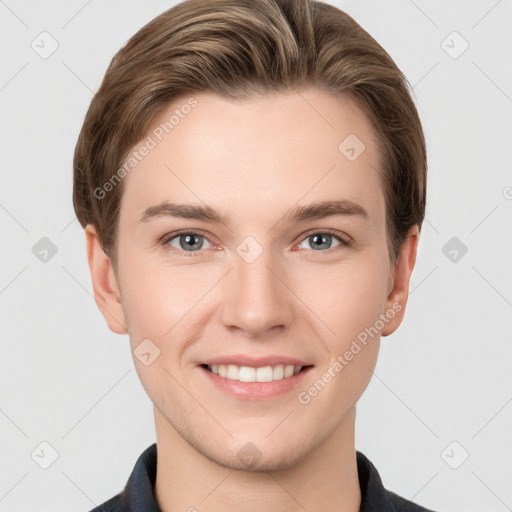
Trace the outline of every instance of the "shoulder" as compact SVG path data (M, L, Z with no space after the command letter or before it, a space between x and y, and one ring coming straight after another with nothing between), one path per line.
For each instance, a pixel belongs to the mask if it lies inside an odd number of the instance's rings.
M111 498L102 504L97 506L89 512L126 512L128 509L126 505L125 500L122 493L121 493Z
M370 460L361 452L357 451L357 464L362 498L360 512L434 512L408 500L385 488L378 472L376 468Z
M132 471L122 491L113 497L88 512L136 512L140 511L149 512L160 512L159 508L154 496L154 487L156 476L156 469L157 455L156 442L142 452L138 458Z
M391 491L386 490L387 497L397 512L434 512L433 510L427 509L400 496Z

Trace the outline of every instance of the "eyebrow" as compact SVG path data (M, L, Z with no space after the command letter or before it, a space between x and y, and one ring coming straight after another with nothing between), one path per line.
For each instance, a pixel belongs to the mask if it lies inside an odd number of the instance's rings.
M295 223L324 218L332 216L359 217L366 221L371 220L368 213L361 205L349 200L332 200L318 202L307 205L299 205L293 208L283 216L280 222L289 223ZM177 218L192 219L214 223L230 224L230 216L224 213L219 212L207 205L184 204L178 204L165 201L157 205L147 208L137 222L147 222L155 218L168 217Z

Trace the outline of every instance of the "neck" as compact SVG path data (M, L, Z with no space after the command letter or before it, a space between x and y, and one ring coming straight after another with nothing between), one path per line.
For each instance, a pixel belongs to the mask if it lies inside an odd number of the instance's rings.
M270 510L274 512L316 511L335 510L342 512L359 512L361 497L358 476L354 435L355 425L355 408L351 411L331 436L304 456L299 462L287 468L273 471L244 471L227 468L206 457L185 441L155 406L155 420L157 443L157 473L155 487L155 495L162 512L205 512L222 510L226 512L243 510L247 512Z

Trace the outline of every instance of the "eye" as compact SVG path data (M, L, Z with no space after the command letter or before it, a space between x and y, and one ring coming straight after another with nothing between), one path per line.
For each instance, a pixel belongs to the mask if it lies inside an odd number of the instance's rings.
M343 246L350 246L350 242L344 239L336 232L328 230L324 231L319 231L310 233L297 247L300 247L303 243L307 242L314 251L320 251L324 250L338 247ZM339 242L338 244L333 246L332 241L333 238Z
M198 232L190 232L172 233L163 236L160 242L164 248L180 255L186 254L188 256L200 255L202 249L212 249L213 245L206 236ZM304 249L301 244L308 243L311 249L315 251L325 252L329 249L333 249L347 247L351 246L351 241L342 237L337 231L325 230L323 231L314 231L309 233L297 247ZM333 246L333 239L338 243Z
M211 245L206 237L196 232L182 232L182 233L166 236L162 239L161 243L168 248L177 252L184 252L191 253L197 252L203 249L211 248ZM210 245L205 247L205 242Z

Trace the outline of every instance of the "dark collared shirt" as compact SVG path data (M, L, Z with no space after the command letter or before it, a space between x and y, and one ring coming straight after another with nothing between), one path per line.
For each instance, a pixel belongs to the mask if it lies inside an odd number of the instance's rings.
M98 507L94 508L91 512L161 512L154 495L154 487L156 479L156 469L157 457L156 442L145 450L139 457L123 491ZM384 488L377 469L363 453L357 451L357 465L361 492L362 496L360 512L433 512L412 502L411 502Z

